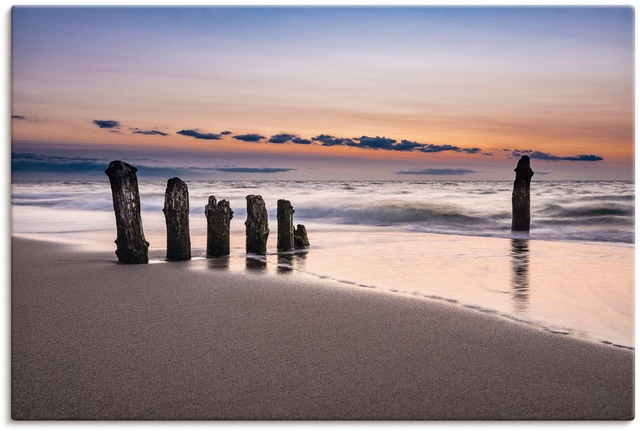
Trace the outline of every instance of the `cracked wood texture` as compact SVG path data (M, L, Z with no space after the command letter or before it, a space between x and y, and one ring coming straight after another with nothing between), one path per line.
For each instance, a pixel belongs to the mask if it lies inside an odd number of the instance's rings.
M207 246L206 255L214 257L230 255L230 222L233 217L233 213L229 201L225 200L217 201L216 197L212 195L209 199L208 203L205 207L205 215L207 219Z
M516 174L512 196L512 231L524 231L528 232L530 229L530 186L531 178L534 173L530 166L530 158L527 156L522 156L514 170Z
M246 195L247 205L247 219L245 223L246 229L246 252L256 254L265 255L267 250L267 242L270 231L268 225L268 215L264 201L260 195Z
M277 249L281 251L286 251L294 249L294 234L293 215L295 211L292 206L291 202L287 200L281 199L277 201L277 216L278 228Z
M189 200L187 184L179 178L175 177L168 180L165 195L165 201L163 211L165 215L167 234L167 250L166 259L175 261L191 259L191 250L189 220Z
M117 160L111 162L105 172L109 178L112 192L113 204L116 219L117 235L115 242L117 246L116 254L120 262L132 264L148 264L148 248L149 244L146 240L144 235L140 210L140 201L137 178L136 168L124 162Z

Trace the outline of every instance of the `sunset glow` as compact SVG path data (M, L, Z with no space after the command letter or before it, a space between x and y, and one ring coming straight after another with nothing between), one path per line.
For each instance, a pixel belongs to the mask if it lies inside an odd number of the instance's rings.
M411 170L448 169L459 179L511 179L517 153L531 153L534 170L546 173L545 179L631 179L633 175L634 120L633 9L626 7L596 8L445 8L423 7L331 8L250 7L166 8L14 8L12 12L12 152L22 154L120 159L144 156L166 166L219 166L291 168L295 170L250 176L278 179L438 179L452 176L400 174ZM268 141L279 134L294 136L280 143ZM27 166L14 167L14 174L28 175ZM240 174L218 173L217 178L236 178ZM350 141L322 141L322 135Z

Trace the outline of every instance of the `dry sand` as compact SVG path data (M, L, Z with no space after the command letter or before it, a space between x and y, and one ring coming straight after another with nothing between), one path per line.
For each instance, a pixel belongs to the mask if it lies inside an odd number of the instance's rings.
M632 419L634 415L634 352L553 334L452 305L326 282L295 274L232 273L207 260L129 266L116 263L113 253L85 253L55 244L14 238L12 242L12 418L17 419L518 419Z

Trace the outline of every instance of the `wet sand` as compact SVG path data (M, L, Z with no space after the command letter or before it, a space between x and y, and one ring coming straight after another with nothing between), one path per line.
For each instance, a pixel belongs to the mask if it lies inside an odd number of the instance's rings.
M237 274L226 270L220 261L201 260L143 265L118 265L114 253L90 253L51 243L12 238L12 353L12 419L172 419L176 420L207 419L592 419L627 420L634 418L634 352L554 334L453 305L318 280L301 273L271 274L256 269Z

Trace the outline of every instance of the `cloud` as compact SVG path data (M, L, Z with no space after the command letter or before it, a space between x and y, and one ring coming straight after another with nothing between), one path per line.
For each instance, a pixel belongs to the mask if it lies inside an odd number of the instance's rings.
M295 138L294 138L290 141L296 144L305 144L303 145L311 144L312 141L308 139L305 139L297 137Z
M482 151L480 150L482 149L475 147L473 148L461 148L461 151L465 152L469 154L476 154ZM493 155L490 153L482 153L485 155Z
M165 136L169 136L168 135L167 133L156 130L141 130L137 128L129 128L131 129L133 134L153 135Z
M395 139L377 136L373 137L363 135L358 138L341 138L326 134L322 134L315 136L310 139L302 138L297 135L289 133L274 134L268 138L259 134L252 133L232 136L234 139L249 142L260 142L266 139L268 143L280 144L289 143L307 145L314 143L324 146L348 146L358 148L392 151L410 152L415 151L427 153L436 153L445 151L462 152L470 154L482 154L490 157L492 153L482 152L481 148L465 148L446 144L442 145L429 144L425 144L413 141L403 140L399 143ZM202 133L195 129L187 129L176 133L200 139L216 140L221 139L221 135L227 135L233 133L229 131L223 131L218 134L206 133ZM141 131L137 132L138 129L131 129L137 131L133 133L156 134L160 134L163 132L153 131L145 132Z
M95 176L105 176L104 172L109 163L110 159L94 157L82 157L56 156L28 153L21 153L11 152L11 165L13 173L24 174L39 174L43 173L54 174L81 174ZM287 172L296 170L295 168L279 167L251 167L233 166L211 167L188 167L152 166L141 164L134 164L141 176L168 178L172 176L198 176L213 172L269 174ZM129 159L129 161L137 160L142 161L151 161L151 159Z
M481 152L481 148L465 148L449 145L444 145L424 144L413 141L403 140L399 143L394 139L376 136L377 137L362 136L359 138L337 138L331 135L322 134L311 138L314 141L318 142L324 146L349 146L359 148L393 151L399 151L406 152L417 151L427 153L436 153L445 151L464 152L471 154L476 154ZM486 155L492 155L489 153L482 153Z
M446 151L454 151L459 152L460 148L458 147L446 144L445 145L423 144L419 148L420 153L421 152L428 153L436 153Z
M582 154L575 156L563 157L559 158L562 160L575 161L600 161L604 160L604 158L600 156L596 155L586 154Z
M376 136L375 138L373 137L364 136L355 139L358 141L358 147L376 149L392 149L393 145L398 141L390 138Z
M246 173L275 173L286 172L296 170L295 168L264 168L242 167L218 167L209 169L219 171L225 172Z
M412 151L416 150L420 152L429 153L437 153L446 151L463 152L470 154L476 154L481 152L481 149L476 147L472 148L466 148L445 144L444 145L428 144L419 143L414 141L403 140L398 144L394 145L389 149L397 151ZM491 155L491 153L484 153L484 155Z
M538 151L530 150L512 150L511 155L512 156L517 158L526 155L532 159L548 161L600 161L605 160L601 156L589 154L583 154L571 156L558 156L548 153Z
M269 138L268 142L281 144L282 143L288 143L288 142L296 144L311 144L312 141L308 139L303 139L296 135L292 134L276 134Z
M35 122L39 121L39 117L35 116L17 115L11 115L11 119L14 120L20 121Z
M279 143L277 144L285 143L291 141L297 137L296 135L288 134L278 134L271 136L268 141L268 142L273 143Z
M233 138L239 140L249 142L258 142L265 138L264 136L257 134L246 134L242 135L237 135L233 136Z
M23 172L36 173L40 173L44 172L51 173L103 173L106 166L107 160L102 158L86 157L50 156L30 153L19 153L11 152L11 167L13 173Z
M335 138L334 136L322 134L311 138L312 142L313 141L321 142L321 145L326 146L336 146L343 145L354 146L355 142L351 139L347 138Z
M184 129L186 130L181 130L175 133L182 135L195 138L195 139L210 140L217 140L221 139L220 134L206 133L202 133L195 129Z
M399 151L412 151L424 145L416 142L406 140L402 140L399 144L394 145L394 150Z
M453 176L466 175L479 172L478 171L467 169L443 168L431 169L433 168L428 168L424 169L413 169L401 171L396 171L395 174L408 175L421 175L444 176Z
M109 120L93 120L93 124L97 125L100 128L115 129L113 128L117 129L121 126L120 125L119 121Z

